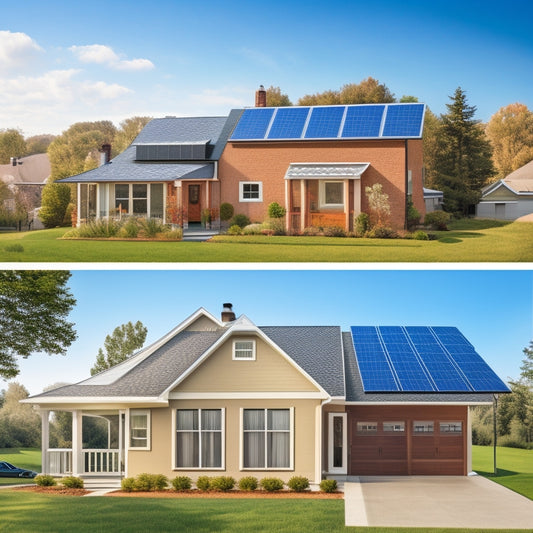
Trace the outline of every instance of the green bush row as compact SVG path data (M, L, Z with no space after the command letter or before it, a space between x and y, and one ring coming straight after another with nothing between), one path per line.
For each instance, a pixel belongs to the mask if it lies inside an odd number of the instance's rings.
M214 477L200 476L196 482L196 488L201 491L210 491L229 492L237 486L241 491L254 491L259 487L263 490L269 492L281 491L286 484L280 478L269 477L259 480L252 476L243 477L238 482L231 476L218 476ZM121 485L122 490L126 492L163 490L167 488L169 481L167 477L163 475L142 473L136 477L123 478ZM310 483L308 478L300 476L294 476L286 483L289 489L296 492L302 492L309 489ZM191 490L193 484L192 479L187 476L178 476L170 481L172 488L177 491ZM337 482L333 480L323 480L320 484L321 492L335 492L337 488Z
M80 489L84 488L84 483L82 479L78 477L74 476L67 476L59 480L59 483L66 488L73 488ZM57 486L58 482L53 476L46 474L41 474L35 477L35 483L39 486L46 487Z

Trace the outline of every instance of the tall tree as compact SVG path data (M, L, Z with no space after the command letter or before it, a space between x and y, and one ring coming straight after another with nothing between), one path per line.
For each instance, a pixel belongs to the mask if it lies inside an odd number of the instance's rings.
M524 348L523 351L525 357L522 362L521 368L521 377L532 385L533 385L533 341L531 341L528 347Z
M0 274L0 376L4 378L12 378L18 375L17 357L26 358L35 352L44 352L48 354L65 354L67 349L76 338L74 324L66 320L76 301L67 285L71 274L67 271L2 270Z
M497 177L502 178L527 163L533 159L533 113L525 104L515 103L502 108L492 116L486 127L486 133L493 147L493 159L498 172Z
M423 140L423 156L425 175L425 186L432 188L437 188L437 171L438 173L437 161L440 154L441 146L440 140L441 122L440 118L433 113L429 108L426 108L424 117Z
M444 192L444 208L450 212L455 212L465 215L469 214L471 207L479 201L482 188L495 173L491 157L492 153L490 144L479 122L473 118L477 107L468 105L466 94L459 86L451 98L451 103L447 105L448 113L441 115L441 126L439 132L439 144L438 155L435 162L435 186Z
M292 106L292 103L289 98L287 94L281 93L281 89L278 87L270 86L266 91L266 105L269 107L279 107Z
M340 91L340 103L345 104L387 103L396 102L394 95L386 85L371 77L369 77L357 84L353 83L344 85Z
M120 128L115 135L112 146L113 154L118 154L123 152L133 141L144 127L153 117L141 116L136 116L126 119L120 123Z
M0 130L0 164L8 164L11 157L19 157L25 155L26 151L26 144L22 134L18 129L10 129Z
M125 360L137 350L141 348L146 340L147 328L138 320L134 325L131 321L115 328L111 335L107 335L104 342L105 353L100 347L95 364L91 369L91 375L94 375L112 367Z
M26 145L27 149L26 152L28 155L46 153L49 146L52 142L56 136L49 134L40 134L42 135L37 135L26 138Z
M67 210L71 200L72 190L68 184L51 182L45 185L42 192L41 202L42 206L39 212L39 216L45 227L50 228L66 225L71 221L66 220L67 216Z

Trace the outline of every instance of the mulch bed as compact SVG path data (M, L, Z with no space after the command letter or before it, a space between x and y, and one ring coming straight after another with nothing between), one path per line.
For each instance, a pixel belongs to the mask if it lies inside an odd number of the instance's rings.
M83 496L90 493L90 491L85 489L80 489L68 488L61 486L44 487L38 486L29 486L25 487L14 487L13 490L28 492L39 493L52 494L74 496Z
M146 497L150 498L154 497L173 498L244 498L271 499L343 499L344 494L340 492L332 493L327 493L315 491L296 492L292 491L282 491L268 492L263 490L249 491L232 490L227 492L213 491L202 491L196 490L180 491L168 490L148 492L127 492L118 490L107 494L107 496L122 497Z

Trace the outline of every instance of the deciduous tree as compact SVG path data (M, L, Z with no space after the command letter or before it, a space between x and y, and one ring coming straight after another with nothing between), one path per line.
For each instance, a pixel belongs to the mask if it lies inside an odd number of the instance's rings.
M91 375L96 374L112 367L125 360L137 350L143 347L147 333L147 328L138 320L134 325L131 321L114 329L113 333L106 336L104 343L105 352L100 348L97 356L95 365L91 368Z
M7 164L10 162L10 158L24 156L26 152L26 144L23 136L20 130L11 128L11 129L0 130L0 164Z
M287 94L282 93L279 87L270 86L266 91L266 105L269 107L280 107L291 106L293 105L289 98Z
M123 152L133 141L144 127L152 118L147 116L137 116L126 119L120 123L120 128L114 137L112 145L112 151L115 155Z
M67 271L39 270L2 270L0 274L0 376L4 378L12 378L17 376L19 372L17 357L26 358L35 352L64 355L67 349L76 338L74 324L66 320L76 301L67 285L71 274Z

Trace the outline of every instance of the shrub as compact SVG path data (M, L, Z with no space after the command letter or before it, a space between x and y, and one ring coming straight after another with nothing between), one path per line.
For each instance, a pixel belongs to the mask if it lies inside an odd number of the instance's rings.
M242 233L242 228L238 225L234 224L236 225L231 225L227 231L228 234L231 235L241 235Z
M321 234L321 229L315 226L311 226L309 227L304 228L303 233L304 236L316 236Z
M162 233L169 230L163 223L161 219L155 218L150 218L148 219L141 219L140 224L143 233L146 238L152 238L156 237L158 233Z
M222 203L220 206L220 219L223 221L228 221L233 217L234 213L234 209L232 205L232 204L225 202L227 203Z
M241 478L239 481L238 486L240 490L247 491L252 491L256 490L258 486L258 479L252 476L246 476L248 477Z
M451 220L452 216L451 214L443 211L432 211L434 212L427 213L424 219L424 225L432 227L438 230L444 231L448 230L448 224Z
M208 491L211 487L211 479L207 476L201 476L197 478L196 484L197 488L202 491Z
M68 237L93 238L102 238L117 237L122 226L122 222L111 219L98 219L85 224L83 224L79 227L68 232L65 236Z
M163 234L162 233L162 237L166 240L175 240L179 241L183 239L183 230L180 228L172 228L174 229L170 229Z
M261 235L264 228L265 227L261 224L255 223L256 224L252 224L245 226L242 230L242 234L247 235Z
M45 474L41 474L39 475L38 475L34 478L35 482L38 486L46 487L58 485L56 479L50 475Z
M20 244L12 244L4 247L4 250L7 252L15 252L19 253L24 252L24 247Z
M375 226L367 232L365 236L369 238L388 239L398 238L398 233L389 227L381 226Z
M278 478L264 478L259 482L262 489L268 492L272 492L282 490L284 486L284 484L282 480Z
M236 483L235 478L228 476L220 476L214 477L211 481L211 488L218 491L225 492L229 491L233 489Z
M38 215L46 228L50 228L58 226L64 225L67 209L71 199L71 188L66 184L61 184L52 182L46 184L42 190L41 205ZM67 225L71 224L69 219Z
M332 226L330 227L324 227L323 232L324 236L331 237L346 237L346 233L345 229L339 226Z
M62 478L60 481L63 486L67 488L80 489L84 488L84 483L82 479L78 477L74 476L69 476Z
M366 213L361 213L355 218L354 225L354 230L355 234L359 237L363 237L370 229L370 216Z
M290 489L296 492L303 492L309 488L309 479L305 477L299 476L295 476L290 478L287 484Z
M145 492L158 490L162 490L166 488L168 484L168 478L161 474L153 474L143 473L138 475L135 479L135 490L141 491Z
M247 216L243 214L238 214L233 217L233 218L230 223L230 226L236 225L240 227L241 229L250 224L251 222L248 216Z
M418 230L412 234L412 238L415 240L429 240L429 237L427 233L421 230Z
M133 218L129 218L119 231L119 236L126 238L137 238L139 231L139 224L137 219Z
M174 490L179 491L190 490L192 486L192 479L186 476L176 476L171 482L172 486Z
M325 479L320 482L320 490L323 492L328 493L332 493L337 491L337 481L334 479Z
M421 214L420 213L413 204L411 200L408 201L407 218L407 226L408 228L412 228L418 224L419 224L421 218Z
M136 482L134 477L126 477L128 478L123 478L121 481L121 489L125 492L132 492L137 489L136 488Z
M272 202L268 207L268 216L271 218L276 218L274 219L283 218L286 214L286 208L282 206L278 203L276 202Z

